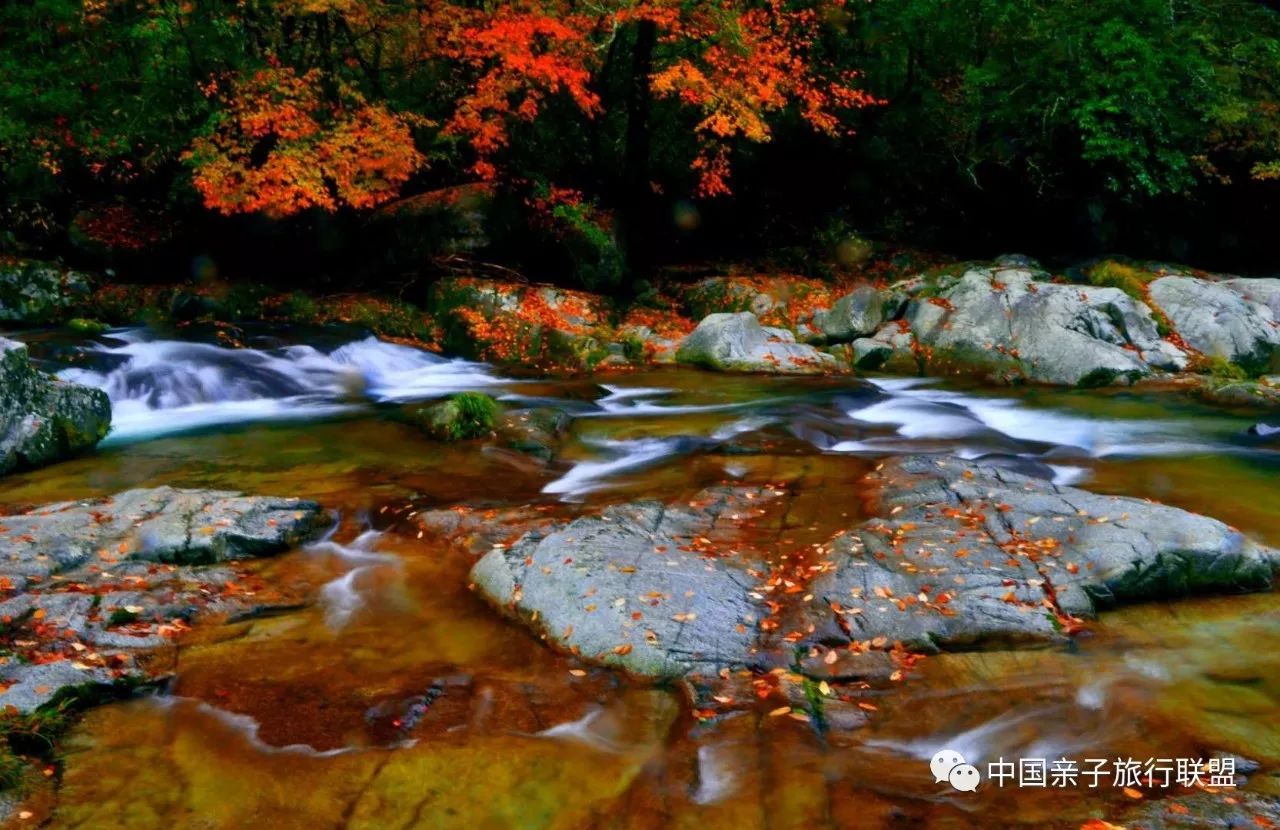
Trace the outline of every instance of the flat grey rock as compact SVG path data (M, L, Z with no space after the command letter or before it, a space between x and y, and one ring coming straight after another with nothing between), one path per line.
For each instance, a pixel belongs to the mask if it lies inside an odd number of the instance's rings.
M770 564L706 541L717 530L733 526L772 494L749 487L711 490L690 504L668 505L650 501L608 507L603 513L525 535L509 548L490 551L475 566L470 577L479 591L497 607L583 659L654 677L709 676L723 668L788 666L797 650L853 643L879 650L900 643L914 650L1003 646L1061 641L1084 618L1119 603L1211 593L1267 590L1280 563L1280 553L1252 542L1217 520L1137 499L1099 495L998 467L947 457L921 456L890 460L866 482L879 492L877 517L833 536L811 568L809 584L775 597L762 579ZM874 675L885 666L864 661L818 674Z
M327 515L314 501L246 496L231 492L161 488L128 491L111 498L51 504L20 515L0 516L0 617L7 621L2 634L6 648L22 656L0 665L0 705L28 712L77 687L146 679L148 675L135 661L133 655L173 643L169 636L201 612L230 617L252 613L268 602L249 593L224 591L239 577L231 565L210 565L283 552L305 541L329 522Z

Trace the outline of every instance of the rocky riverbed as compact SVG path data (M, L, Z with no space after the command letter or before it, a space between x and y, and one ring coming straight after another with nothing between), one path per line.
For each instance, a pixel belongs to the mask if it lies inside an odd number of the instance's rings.
M484 555L470 575L479 590L498 607L533 627L543 638L586 660L653 677L716 676L720 671L788 665L798 649L817 659L832 649L863 653L875 643L921 652L1061 641L1080 627L1080 620L1122 602L1163 600L1208 593L1268 590L1280 565L1280 551L1257 544L1217 521L1142 500L1100 496L1011 470L947 457L893 458L867 477L864 490L875 499L873 517L781 562L760 547L772 534L755 524L784 493L760 488L710 490L675 505L651 501L611 506L600 515L524 535L515 543Z
M16 515L0 515L0 585L7 596L0 604L6 647L13 651L0 668L0 706L26 713L94 686L128 687L157 678L140 664L149 652L172 645L198 616L232 619L278 607L296 606L302 598L288 598L288 586L264 586L260 592L238 583L245 576L235 568L236 561L283 552L314 536L327 520L318 504L305 500L246 497L236 493L162 488L126 491L110 498L42 505Z
M1009 264L939 278L923 295L872 311L883 289L856 288L799 322L779 303L708 312L710 322L605 361L763 361L769 371L656 369L633 375L504 377L503 370L336 330L332 341L243 328L237 346L135 328L74 340L42 331L11 351L25 390L11 423L25 423L54 393L109 400L114 429L103 439L23 461L0 482L0 567L4 621L0 687L22 779L1 802L15 823L171 825L195 809L217 826L312 825L341 817L378 827L412 815L420 826L733 823L744 826L895 826L907 821L981 828L1014 815L1021 826L1077 828L1096 818L1134 827L1272 819L1277 791L1274 573L1280 560L1274 442L1256 408L1237 414L1143 385L1188 376L1152 362L1198 351L1160 333L1165 324L1106 291L1092 298ZM1037 330L1005 329L1002 371L1043 370L1061 353L1032 341L1061 323L1072 352L1142 362L1148 381L1087 392L851 377L839 357L886 327L917 339L900 353L924 367L988 316L933 318L985 295L1029 315L1050 294ZM976 795L946 792L929 777L928 756L954 742L978 759L1040 752L1195 755L1239 760L1238 788L1021 793L984 786ZM22 740L46 718L102 703L43 751ZM577 298L542 295L584 326L608 325ZM242 793L211 807L208 792Z

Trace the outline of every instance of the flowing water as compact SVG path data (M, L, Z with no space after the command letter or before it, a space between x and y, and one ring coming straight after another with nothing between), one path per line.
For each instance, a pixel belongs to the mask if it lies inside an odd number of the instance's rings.
M719 482L780 483L793 494L781 527L796 543L824 538L859 521L861 477L882 457L907 452L945 452L992 461L1104 492L1153 498L1220 518L1261 540L1280 545L1280 444L1249 436L1250 419L1171 399L1132 394L994 390L901 379L785 379L657 370L592 379L509 379L488 368L370 339L274 331L257 333L242 350L128 330L85 343L32 336L33 353L66 377L106 389L112 400L116 428L95 454L0 480L0 506L13 507L165 484L316 498L342 516L327 538L255 566L262 580L302 587L313 600L298 611L232 624L200 627L163 659L175 677L161 692L91 711L67 739L57 786L44 795L57 827L902 827L1074 827L1125 797L1119 788L1068 790L985 787L968 795L934 783L927 761L941 747L960 749L972 764L1003 757L1201 757L1229 751L1262 764L1247 786L1280 795L1280 614L1272 594L1139 606L1107 614L1069 649L949 654L928 658L904 682L881 696L866 728L822 735L795 720L767 716L776 700L728 719L699 723L678 691L579 667L489 609L466 585L474 554L415 532L417 511L446 507L496 523L516 507L541 518L569 515L637 496L678 500ZM436 444L394 417L404 405L464 389L483 389L513 406L557 405L576 416L562 452L550 465L478 443Z

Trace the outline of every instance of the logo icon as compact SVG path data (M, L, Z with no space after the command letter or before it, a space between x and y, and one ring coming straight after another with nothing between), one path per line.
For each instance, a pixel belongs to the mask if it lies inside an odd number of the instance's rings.
M962 792L975 792L981 780L981 775L976 767L967 763L963 756L955 750L944 749L937 752L930 762L930 768L935 778L935 783L947 782L956 790Z

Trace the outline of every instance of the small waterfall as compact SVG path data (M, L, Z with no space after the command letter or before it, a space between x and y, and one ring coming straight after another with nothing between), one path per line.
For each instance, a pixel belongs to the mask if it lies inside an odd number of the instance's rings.
M127 441L220 424L265 420L319 418L351 410L361 401L401 402L505 383L481 364L443 358L419 349L383 342L372 337L341 346L327 353L310 346L297 345L268 350L228 348L204 343L145 339L135 330L112 335L116 344L95 345L86 352L94 368L68 368L58 374L66 380L103 389L113 402L113 428L109 441Z

